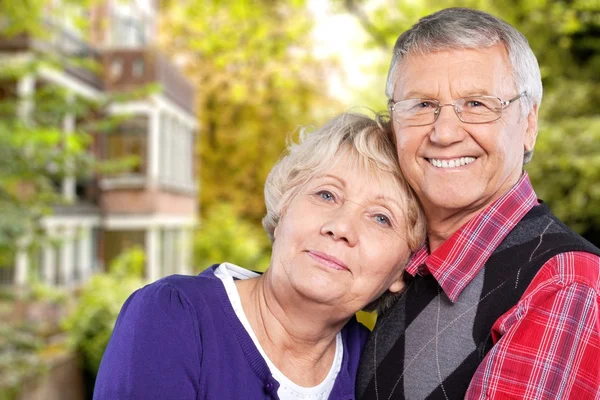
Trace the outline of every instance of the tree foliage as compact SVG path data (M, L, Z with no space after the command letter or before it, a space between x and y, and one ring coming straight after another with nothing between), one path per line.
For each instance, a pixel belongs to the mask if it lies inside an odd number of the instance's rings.
M73 312L64 322L64 328L68 332L70 345L83 356L84 368L94 376L97 374L103 354L110 338L117 317L125 300L137 289L143 285L142 272L145 261L144 251L139 248L133 248L121 254L113 261L107 274L94 275L80 293L76 307Z
M301 125L311 124L332 112L332 106L337 103L328 97L322 80L325 70L334 66L317 62L313 58L310 45L311 18L302 1L200 0L185 0L168 3L162 18L163 47L185 66L188 76L197 84L197 114L200 120L198 155L198 168L201 179L200 201L202 209L208 209L221 202L232 203L234 211L257 224L264 214L263 185L270 168L279 157L289 136L294 134Z
M417 2L384 0L376 8L368 8L365 0L337 0L336 4L339 12L349 12L355 16L370 35L369 47L380 48L389 54L386 63L375 66L380 82L380 96L375 106L381 108L386 100L383 91L386 73L393 45L398 36L425 15L447 7L471 7L489 12L509 22L527 37L539 61L544 85L544 97L540 113L539 133L532 163L526 167L538 194L564 222L596 243L600 243L600 148L600 116L598 112L600 100L600 6L597 1L539 0L511 0L507 2L495 2L483 0L432 0Z
M38 38L46 37L50 34L44 22L51 15L63 18L67 17L74 26L85 27L88 21L82 17L80 11L93 4L98 2L98 0L61 0L58 2L47 0L29 0L25 1L11 0L3 0L0 4L0 31L4 37L8 37L25 34Z
M259 271L264 271L268 267L270 255L267 249L271 246L265 232L254 224L237 216L231 205L224 204L214 206L208 211L194 240L194 263L197 273L214 264L227 261L248 269Z
M101 162L91 151L94 135L112 131L122 118L111 117L106 110L112 102L144 95L149 88L141 89L135 93L125 95L106 95L96 101L80 97L60 86L42 83L38 78L41 69L59 71L74 67L97 70L97 66L86 56L72 49L73 54L66 54L65 49L57 50L52 45L60 31L53 28L49 21L69 20L70 24L85 31L86 23L81 12L93 0L62 0L60 9L52 8L48 0L35 0L22 3L12 1L0 2L0 38L13 39L19 36L28 36L30 42L37 41L45 43L44 50L29 49L29 54L1 54L0 59L0 266L12 265L17 249L35 250L47 239L40 223L44 217L52 213L55 206L67 204L61 190L62 180L67 177L89 182L97 172L123 171L138 161L133 157ZM37 78L35 90L25 94L19 90L20 82L29 77ZM65 117L67 113L76 122L71 132L65 130Z
M83 178L89 176L94 164L94 159L87 150L91 140L91 136L81 129L66 136L62 129L62 119L67 111L83 115L90 110L84 100L73 105L67 98L67 94L58 88L45 88L38 90L28 98L19 98L15 88L16 84L24 74L31 73L39 66L39 62L35 61L16 65L0 65L0 82L3 83L4 98L0 100L0 265L7 263L23 239L27 237L30 243L40 233L40 219L52 211L52 206L61 203L60 182L67 175ZM31 113L30 118L22 119L18 110L27 103L35 107L35 113Z

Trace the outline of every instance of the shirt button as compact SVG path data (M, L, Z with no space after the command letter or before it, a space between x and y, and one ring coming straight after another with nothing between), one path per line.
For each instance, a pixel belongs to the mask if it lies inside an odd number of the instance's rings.
M274 384L270 381L266 383L265 387L267 391L268 392L272 392L274 388Z

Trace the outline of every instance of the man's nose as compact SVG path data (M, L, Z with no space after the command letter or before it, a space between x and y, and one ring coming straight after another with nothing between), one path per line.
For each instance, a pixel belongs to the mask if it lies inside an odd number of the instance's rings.
M439 106L438 115L436 120L432 126L432 130L430 134L430 138L431 142L441 146L448 146L454 143L462 141L465 137L466 133L463 127L463 123L459 118L454 106L451 104L444 104Z

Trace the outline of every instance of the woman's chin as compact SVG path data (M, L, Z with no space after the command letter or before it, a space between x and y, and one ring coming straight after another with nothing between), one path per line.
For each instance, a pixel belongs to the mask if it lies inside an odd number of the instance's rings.
M349 290L348 286L339 281L326 279L309 279L300 281L294 288L306 299L318 304L325 306L330 306L337 309L345 308L346 305L349 299L347 297Z

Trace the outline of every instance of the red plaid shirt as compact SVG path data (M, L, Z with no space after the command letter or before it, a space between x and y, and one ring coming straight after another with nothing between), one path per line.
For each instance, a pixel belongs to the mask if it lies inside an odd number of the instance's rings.
M466 399L502 399L506 398L525 399L600 399L600 257L584 252L569 252L556 255L543 265L517 304L495 322L491 333L495 344L477 369L466 395ZM410 274L431 273L449 298L453 302L480 271L495 249L528 211L539 202L525 172L516 185L506 194L464 225L430 255L425 247L415 255L406 269ZM418 268L424 264L428 267L426 271Z

